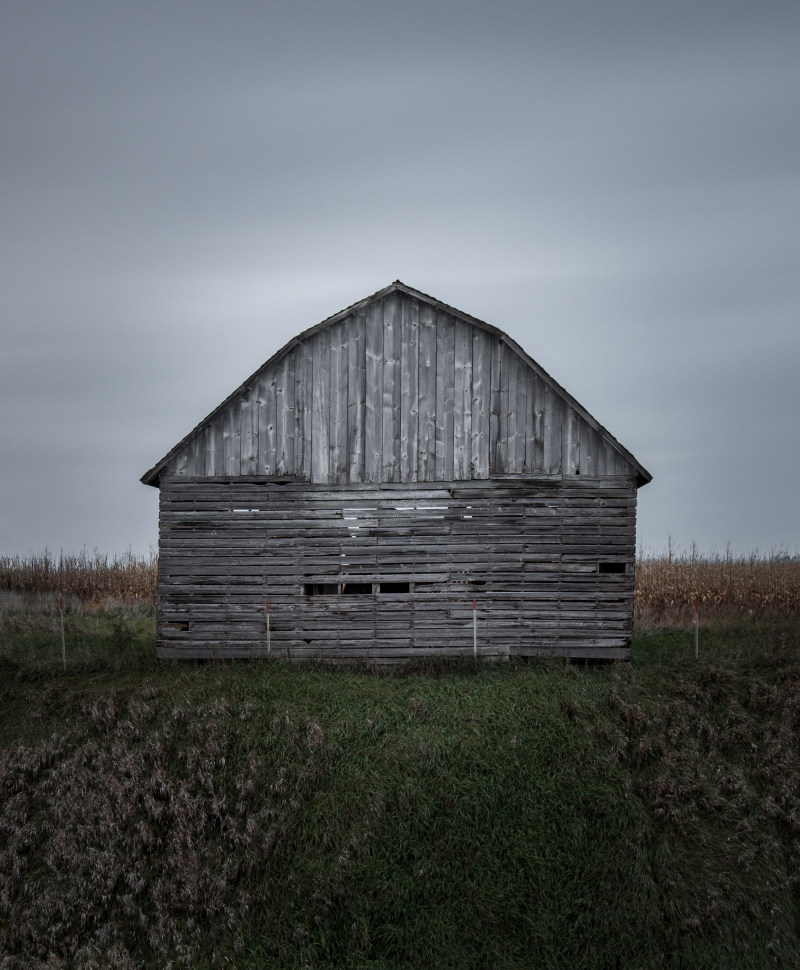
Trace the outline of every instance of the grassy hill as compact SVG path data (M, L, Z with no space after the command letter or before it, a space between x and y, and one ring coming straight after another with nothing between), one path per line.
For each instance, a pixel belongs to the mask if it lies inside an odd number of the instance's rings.
M469 662L380 671L262 663L183 665L153 661L153 611L141 608L70 617L72 639L66 675L60 670L60 637L55 622L6 611L0 633L0 947L4 967L360 967L747 968L800 967L800 627L792 621L701 628L699 660L695 660L693 633L678 630L637 633L631 664L587 668L551 661L486 665Z

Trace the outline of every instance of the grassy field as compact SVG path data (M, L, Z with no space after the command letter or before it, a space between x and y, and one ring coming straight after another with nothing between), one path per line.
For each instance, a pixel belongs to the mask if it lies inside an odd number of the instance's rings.
M793 615L702 625L698 661L691 629L653 627L636 632L632 663L589 669L553 661L495 664L451 663L382 671L261 663L181 664L155 661L153 606L110 604L87 611L67 604L68 668L61 671L60 617L47 594L6 592L0 612L0 951L5 967L373 968L756 968L800 966L800 628Z

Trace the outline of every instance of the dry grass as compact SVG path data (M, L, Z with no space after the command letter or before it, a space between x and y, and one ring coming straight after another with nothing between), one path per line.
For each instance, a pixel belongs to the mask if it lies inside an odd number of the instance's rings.
M736 557L730 555L703 557L693 552L689 554L640 557L636 567L635 624L641 628L654 625L685 626L693 622L695 605L698 609L700 622L776 618L795 618L800 616L800 559L783 555Z

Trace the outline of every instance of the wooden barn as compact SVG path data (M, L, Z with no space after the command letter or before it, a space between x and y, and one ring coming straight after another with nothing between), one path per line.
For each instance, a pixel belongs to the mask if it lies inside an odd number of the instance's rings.
M637 488L652 479L646 468L505 333L397 281L292 339L141 478L160 489L158 653L162 657L254 657L352 659L389 662L440 654L499 656L551 653L583 658L628 658L632 628Z

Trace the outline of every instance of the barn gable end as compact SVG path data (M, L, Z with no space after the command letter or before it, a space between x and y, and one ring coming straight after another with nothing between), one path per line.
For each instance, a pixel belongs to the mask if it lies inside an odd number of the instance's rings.
M157 486L162 475L193 477L293 477L316 483L368 483L459 481L499 476L632 475L642 485L650 477L632 455L511 339L500 331L397 282L290 341L141 479Z
M142 481L160 488L158 652L162 657L261 656L390 662L426 655L471 654L498 656L556 653L576 657L624 658L629 655L632 621L637 488L652 478L645 468L562 387L504 333L397 281L291 340L143 476Z

